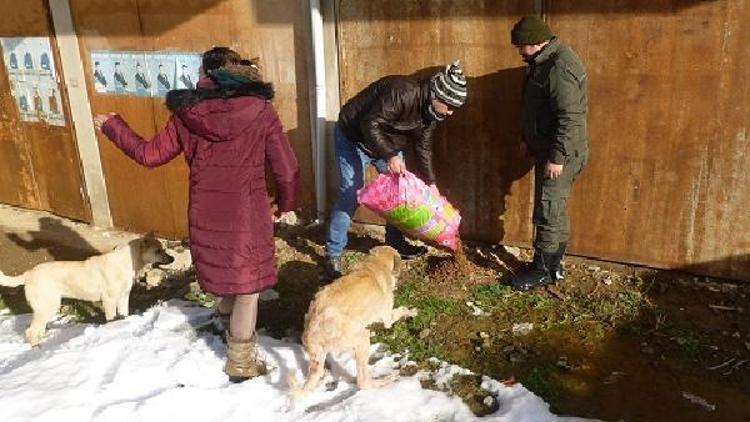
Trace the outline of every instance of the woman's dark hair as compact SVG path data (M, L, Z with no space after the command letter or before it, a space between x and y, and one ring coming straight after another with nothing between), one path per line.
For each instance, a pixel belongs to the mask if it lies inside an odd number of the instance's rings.
M227 47L213 47L213 48L203 53L202 58L202 65L204 72L209 72L209 71L221 68L227 65L238 64L242 59L238 53Z

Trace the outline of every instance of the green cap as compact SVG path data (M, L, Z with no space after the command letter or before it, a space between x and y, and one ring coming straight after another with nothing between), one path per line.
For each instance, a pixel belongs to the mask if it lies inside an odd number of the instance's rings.
M532 45L539 44L545 41L552 39L554 36L548 25L544 22L540 16L536 15L527 15L520 19L514 26L511 31L511 40L513 45Z

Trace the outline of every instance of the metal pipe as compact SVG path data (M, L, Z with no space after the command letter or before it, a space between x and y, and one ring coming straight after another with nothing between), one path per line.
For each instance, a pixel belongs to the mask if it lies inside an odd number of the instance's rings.
M326 206L326 132L326 84L323 19L320 0L310 0L310 11L313 72L313 84L311 106L312 110L311 132L314 164L313 169L315 182L317 215L318 221L322 222L325 218Z

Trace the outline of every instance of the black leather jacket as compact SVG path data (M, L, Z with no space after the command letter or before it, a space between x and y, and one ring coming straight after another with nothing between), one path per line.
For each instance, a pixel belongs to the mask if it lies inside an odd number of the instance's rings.
M429 184L435 180L432 164L432 136L436 123L428 119L426 111L430 101L429 80L417 81L405 76L388 76L374 82L346 103L340 111L338 123L344 134L372 157L386 160L396 155L410 143L414 144L416 157L420 166L423 180Z

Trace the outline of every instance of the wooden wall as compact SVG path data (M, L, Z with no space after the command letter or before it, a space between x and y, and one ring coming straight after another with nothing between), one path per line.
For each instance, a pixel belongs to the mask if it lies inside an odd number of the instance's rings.
M44 122L26 122L21 120L11 92L10 83L5 66L0 56L0 202L27 208L44 210L75 219L89 222L91 218L88 200L84 189L80 162L73 132L66 92L62 80L62 70L46 0L29 0L21 2L9 0L0 0L0 7L4 15L0 23L0 37L49 37L54 58L66 121L64 126L50 125Z
M576 49L588 66L589 78L591 161L571 201L574 251L581 254L750 280L750 176L746 170L750 149L750 0L695 1L661 0L640 1L558 0L547 1L545 7L552 28Z
M750 62L750 0L627 0L463 1L435 0L393 1L338 0L341 89L342 103L375 79L388 74L409 74L459 58L469 76L469 103L443 124L436 143L438 185L462 212L464 237L528 245L532 234L530 219L532 196L530 166L515 152L521 134L518 126L522 64L510 44L509 32L516 19L539 6L555 33L578 52L588 67L590 162L574 188L570 204L572 231L571 253L689 271L750 281L750 177L746 171L750 143L748 134Z
M142 136L149 137L162 128L169 116L162 99L97 94L91 82L90 50L169 51L203 52L215 45L228 46L249 57L260 57L265 78L273 82L278 93L274 102L302 167L303 191L300 204L307 209L314 207L313 181L310 158L309 102L306 63L307 35L306 1L256 0L190 1L172 0L71 0L72 13L81 48L93 113L118 112ZM99 141L113 220L116 227L136 231L156 230L160 234L171 237L184 237L187 231L188 170L181 156L161 168L148 170L132 162L100 134Z

